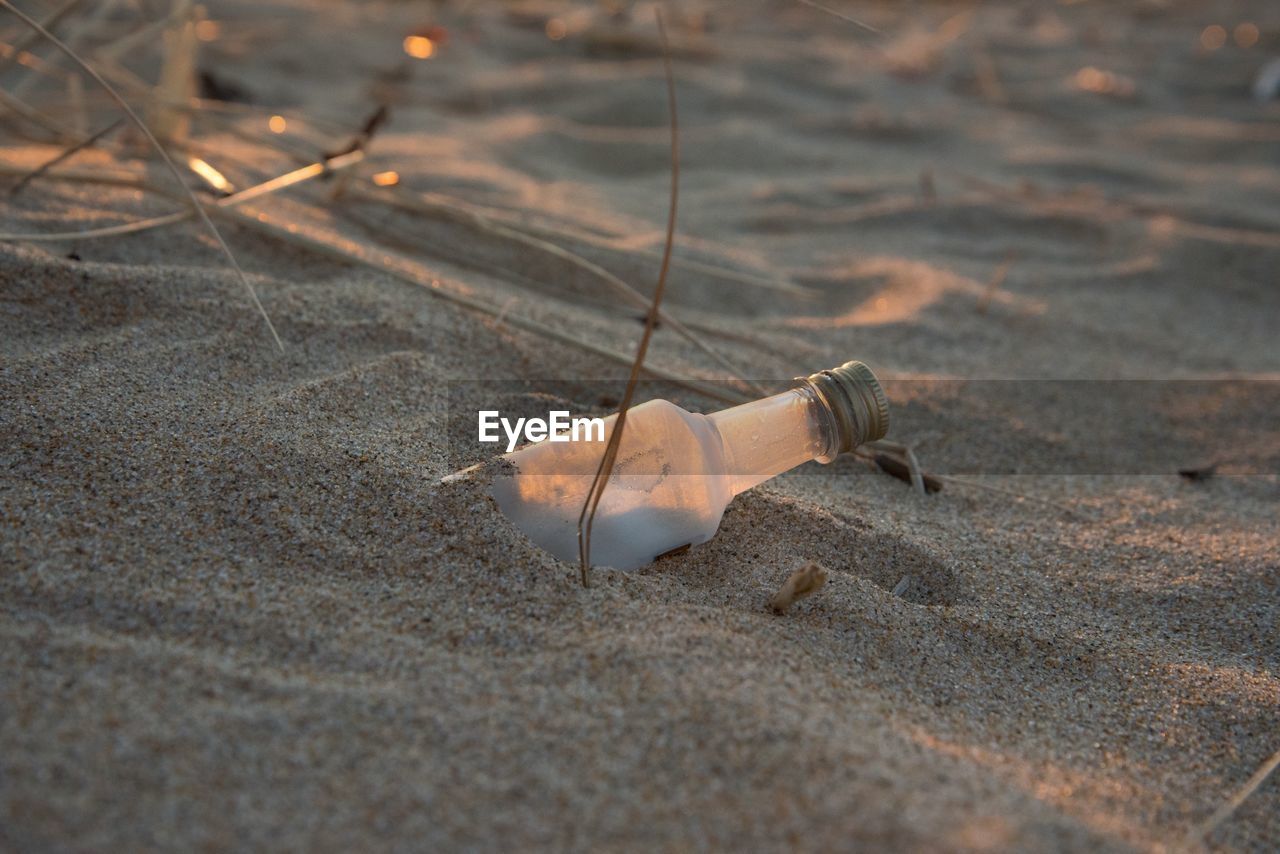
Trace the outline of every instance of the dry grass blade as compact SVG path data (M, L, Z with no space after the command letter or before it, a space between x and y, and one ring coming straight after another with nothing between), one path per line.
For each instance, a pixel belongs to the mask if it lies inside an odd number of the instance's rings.
M29 16L17 8L8 0L0 0L1 5L36 31L89 75L107 92L145 136L149 143L160 155L174 179L182 188L197 214L212 234L265 322L278 349L283 352L283 344L255 289L231 252L229 247L203 207L185 182L176 165L145 124L109 83L70 48Z
M579 349L612 363L631 366L633 356L583 340L583 336L568 333L521 314L493 306L480 299L449 289L432 273L415 261L380 251L374 256L361 246L359 251L275 223L264 214L248 214L226 205L215 204L207 208L210 212L231 219L240 226L305 250L346 263L363 266L404 282L424 289L431 295L477 313L500 320L507 325L561 344ZM647 375L693 392L713 401L734 405L750 401L750 397L723 384L700 380L660 366L645 364L642 371ZM48 173L48 179L96 183L134 188L164 194L164 190L133 175L69 170ZM317 168L313 165L241 192L262 195L267 185L283 181L291 175ZM25 174L0 163L0 173ZM12 239L40 239L48 235L14 235ZM190 215L186 211L171 215L175 222ZM330 162L331 169L340 161ZM83 236L83 231L69 236Z
M813 0L797 0L801 3L845 21L853 24L867 31L878 35L882 34L882 31L864 22L832 8L816 2Z
M429 294L462 307L493 318L501 318L504 324L586 352L616 364L631 365L634 357L587 341L580 335L560 330L529 317L491 305L480 299L447 287L441 280L417 262L379 250L374 256L362 245L359 251L276 224L262 214L254 215L233 209L213 208L216 212L231 218L243 226L286 242L344 262L368 267L405 282L426 289ZM704 396L708 399L734 405L747 402L750 398L721 383L714 383L691 378L666 368L647 364L642 367L645 374Z
M168 191L155 185L139 175L123 171L110 171L103 169L52 169L43 176L45 180L73 183L90 183L122 187L155 192L162 195L169 195ZM29 167L18 167L11 164L0 162L0 174L20 178L31 172Z
M122 117L111 123L87 138L70 146L62 152L25 175L10 188L7 195L11 197L20 192L23 188L55 166L63 162L86 148L90 147L115 130L123 121Z
M904 447L904 453L909 469L911 481L917 492L921 495L927 495L927 489L924 481L921 467L912 447L908 445Z
M1088 519L1094 518L1093 514L1083 509L1066 505L1043 497L1004 488L976 480L949 475L940 475L936 474L930 476L945 483L949 483L1033 502L1057 509L1067 514Z
M1186 839L1184 847L1189 850L1203 844L1212 833L1235 812L1244 801L1255 792L1280 765L1280 751L1277 751L1265 761L1243 786L1223 804L1207 819L1193 829Z
M858 453L858 455L873 462L879 470L891 476L910 484L915 488L923 490L923 494L932 494L942 490L942 483L937 476L912 469L911 464L898 456L888 453L878 451L871 453ZM918 487L914 476L920 477Z
M647 308L651 302L619 277L603 267L567 249L517 229L495 222L484 214L476 211L395 193L389 194L367 191L363 191L360 197L373 201L381 201L403 209L437 213L456 219L501 238L525 245L560 259L589 273L613 289L619 296L637 306ZM729 360L669 313L660 309L658 319L695 346L719 365L762 397L767 391L748 378Z
M359 150L322 163L314 163L216 200L211 207L215 210L234 207L315 178L349 168L362 161L365 155ZM0 233L0 240L7 241L52 242L64 240L76 240L120 236L149 230L184 221L194 216L194 211L190 209L119 225L79 231L36 234L16 234Z
M568 227L535 222L526 214L518 215L506 210L478 205L472 202L467 202L436 192L427 192L415 197L429 207L455 210L484 217L491 221L499 222L530 235L585 244L592 248L626 256L640 256L660 259L662 252L630 245L629 240L606 236ZM805 299L812 299L819 295L819 290L790 282L673 255L671 262L673 269L683 269L726 281L777 291Z
M380 104L365 121L360 130L346 146L332 152L325 152L326 159L332 158L358 151L367 151L380 128L387 122L390 114L389 109L386 104ZM341 176L335 183L329 194L329 201L335 201L341 197L346 190L351 175L348 173Z
M39 56L26 50L19 50L13 45L0 40L0 63L16 63L21 66L24 72L35 72L43 78L68 82L76 75L46 61ZM38 34L32 34L37 41L39 38Z
M73 129L66 126L4 90L0 88L0 106L53 134L57 140L76 140L77 137Z
M871 444L878 450L890 451L898 456L906 471L906 478L920 495L938 491L941 487L936 479L924 474L912 446L888 440L882 439ZM888 455L877 454L872 458L881 469L895 476L900 476L894 467L892 458L882 458ZM932 478L932 483L926 482Z
M80 50L79 43L83 41L91 34L98 32L106 25L118 6L122 5L127 0L97 0L82 10L77 8L75 17L68 21L63 34L59 37L64 46L73 51ZM12 94L22 97L39 82L38 78L28 74L15 82L9 89ZM37 38L43 37L36 33Z
M9 55L0 60L0 72L7 71L11 63L17 62L21 55L40 40L40 32L31 32L24 38L16 40ZM73 12L84 0L67 0L63 4L46 17L42 23L43 29L52 30L68 14Z
M584 587L589 586L590 552L590 536L595 514L613 468L625 427L626 416L632 400L652 335L659 318L661 302L665 291L673 246L678 202L679 168L678 120L674 80L665 27L660 9L655 9L663 53L670 121L671 145L671 186L665 246L657 283L616 421L579 518L577 531L580 557L581 580Z
M970 478L922 472L916 460L913 472L913 461L907 458L907 446L886 440L878 440L861 446L853 451L856 455L873 462L885 473L910 483L918 489L922 487L925 494L940 491L944 482L1034 502L1057 509L1067 514L1087 518L1093 518L1092 514L1083 509L1062 504L1046 498L1000 487ZM919 485L914 477L918 474L920 478Z
M95 48L91 54L95 61L109 61L114 62L134 50L153 41L155 37L174 23L183 10L179 6L171 5L169 12L163 17L124 33L118 38Z

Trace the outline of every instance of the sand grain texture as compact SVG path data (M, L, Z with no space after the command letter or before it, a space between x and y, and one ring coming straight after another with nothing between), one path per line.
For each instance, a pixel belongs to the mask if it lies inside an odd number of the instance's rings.
M1140 466L1165 439L1198 467L1230 451L1217 477L1193 483L1175 474L987 478L1034 501L952 485L926 498L853 458L805 468L735 500L715 540L632 575L598 569L592 589L518 535L493 508L482 477L441 484L440 477L471 461L447 426L451 391L473 378L614 380L620 397L625 369L433 297L424 289L228 222L222 227L287 346L282 356L209 236L190 223L117 240L0 244L0 848L14 850L636 847L1165 850L1214 810L1280 745L1280 488L1275 475L1233 476L1252 459L1275 471L1274 411L1226 442L1134 421L1127 449ZM678 257L751 274L751 284L677 266L664 305L757 379L784 379L860 357L888 378L1145 378L1277 375L1280 253L1280 107L1250 100L1251 76L1280 45L1273 3L983 4L961 22L952 3L865 7L883 42L803 4L719 4L704 36L673 22L684 157ZM430 22L416 4L210 0L221 33L201 62L256 102L238 126L264 137L269 113L289 115L288 141L304 160L349 138L380 93L393 109L365 170L396 169L405 193L436 193L521 217L648 294L657 270L667 192L666 95L649 24L546 37L547 7L447 6ZM298 188L252 209L324 242L406 255L448 287L624 352L640 335L639 317L581 268L456 219L422 216L346 196L331 204L327 184ZM996 405L901 392L890 438L919 442L922 460L968 470L1033 448L1078 463L1094 452L1029 411L1013 386ZM95 227L172 211L175 203L125 189L40 179L0 208L0 231L33 232ZM289 157L196 120L208 158L243 187L296 167ZM1280 845L1280 781L1270 780L1210 839L1214 848L1265 851ZM764 607L782 577L808 560L828 569L826 587L779 618ZM655 334L651 361L703 377L721 375L703 353L664 327ZM1199 49L1202 28L1250 18L1264 35L1256 48ZM401 57L404 34L435 21L452 37L429 61ZM1080 68L1100 67L1137 83L1132 98L1079 90ZM67 165L162 176L155 165L87 150ZM31 168L58 149L10 138L3 163ZM1017 440L1006 448L955 440L989 422Z

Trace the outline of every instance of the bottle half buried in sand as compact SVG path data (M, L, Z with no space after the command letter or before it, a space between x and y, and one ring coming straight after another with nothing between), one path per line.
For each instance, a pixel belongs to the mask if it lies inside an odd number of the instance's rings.
M708 415L690 413L665 400L653 400L629 409L613 472L599 504L590 535L591 564L633 570L676 548L705 542L715 534L727 503L736 495L809 460L828 463L840 453L885 436L889 422L888 404L879 383L867 365L852 360L837 368L808 376L786 392ZM494 496L502 512L534 542L562 560L578 561L578 521L617 415L605 420L605 441L539 442L505 456L514 469L495 480Z

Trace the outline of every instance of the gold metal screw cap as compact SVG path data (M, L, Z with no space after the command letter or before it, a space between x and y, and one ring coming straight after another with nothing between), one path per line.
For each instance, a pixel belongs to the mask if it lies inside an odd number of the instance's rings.
M815 373L804 379L821 397L835 418L838 431L838 452L847 452L862 444L884 438L889 426L889 409L887 399L877 378L867 365L859 361L849 361L836 368Z

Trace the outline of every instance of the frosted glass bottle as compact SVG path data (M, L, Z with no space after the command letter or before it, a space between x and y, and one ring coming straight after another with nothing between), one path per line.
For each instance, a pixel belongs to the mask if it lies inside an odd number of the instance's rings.
M691 413L665 400L653 400L630 408L611 479L599 504L591 534L591 564L624 569L639 568L672 549L709 540L717 530L726 506L734 496L807 461L830 462L837 454L884 436L888 425L888 407L882 389L869 368L861 362L849 362L838 368L812 375L788 391L708 415ZM606 441L540 442L506 455L512 470L496 479L492 492L502 512L534 542L561 560L578 561L578 519L617 416L606 420Z

